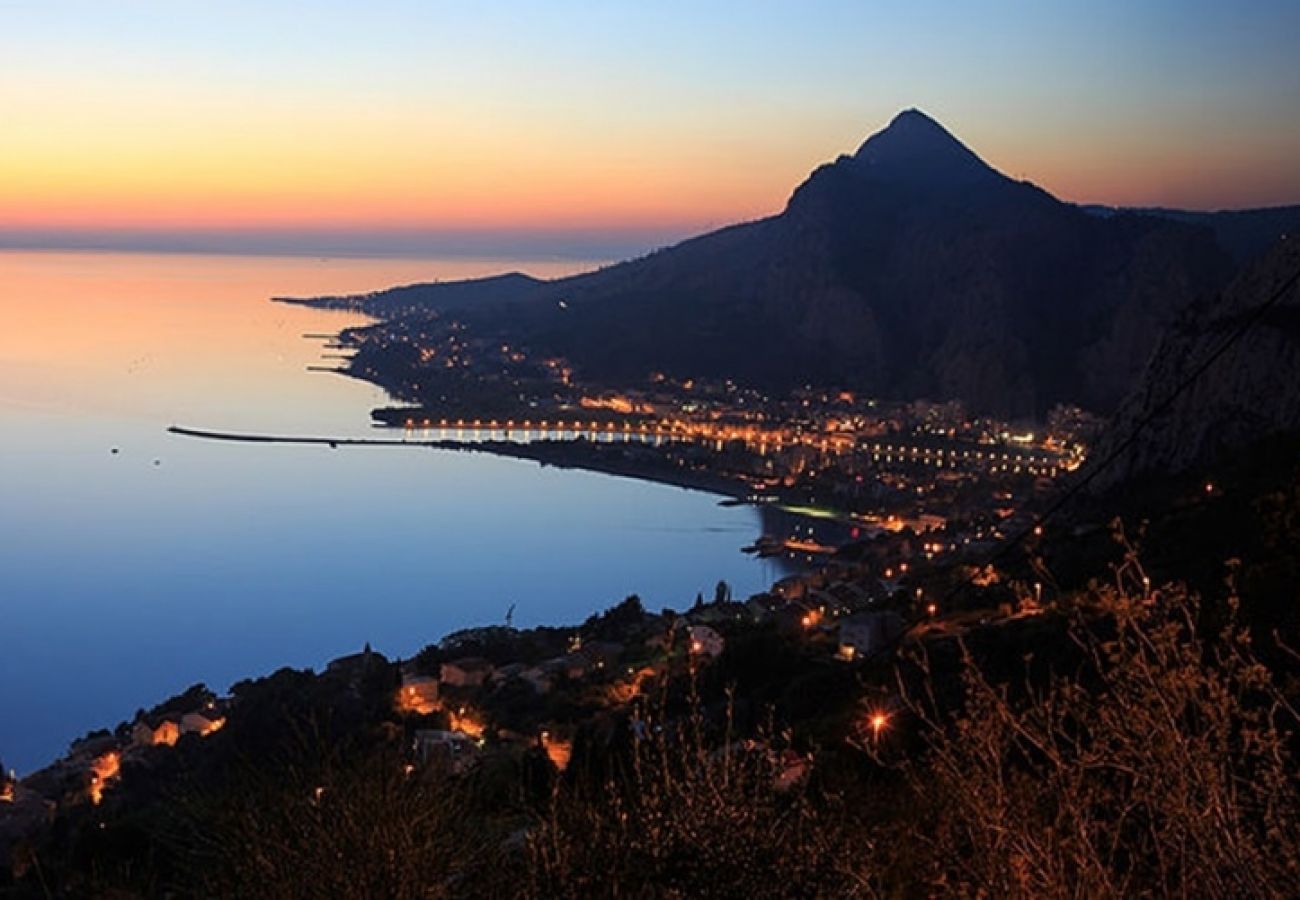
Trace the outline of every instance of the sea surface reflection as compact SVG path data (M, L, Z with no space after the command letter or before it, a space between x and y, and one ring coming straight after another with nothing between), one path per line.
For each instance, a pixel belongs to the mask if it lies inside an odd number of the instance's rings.
M391 656L406 656L456 627L500 622L513 604L516 625L573 623L635 591L652 607L686 605L724 579L743 597L782 575L777 563L757 561L738 552L763 528L754 509L720 507L709 494L486 455L415 448L216 444L166 434L169 424L289 434L371 435L368 411L385 400L371 385L306 368L321 363L322 343L302 335L335 332L359 318L269 303L272 295L352 292L419 280L459 277L516 268L544 277L574 269L573 263L485 260L314 259L216 256L0 252L0 760L22 772L43 765L88 729L114 724L199 680L224 691L233 681L286 666L314 668L367 642Z

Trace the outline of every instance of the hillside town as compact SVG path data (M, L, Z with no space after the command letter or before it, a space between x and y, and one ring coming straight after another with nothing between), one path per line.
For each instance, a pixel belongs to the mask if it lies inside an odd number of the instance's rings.
M753 549L803 562L859 537L908 528L918 532L950 530L949 539L964 544L999 535L1027 503L1051 493L1055 482L1081 465L1104 420L1075 406L1057 405L1038 424L971 415L960 400L896 402L810 387L775 395L726 380L675 378L653 372L641 387L615 390L583 382L563 358L534 359L527 349L471 337L459 321L436 312L414 310L379 325L344 332L341 345L353 352L345 372L374 382L408 405L376 409L373 418L415 441L477 449L558 465L592 469L715 491L767 509L764 534L758 536Z

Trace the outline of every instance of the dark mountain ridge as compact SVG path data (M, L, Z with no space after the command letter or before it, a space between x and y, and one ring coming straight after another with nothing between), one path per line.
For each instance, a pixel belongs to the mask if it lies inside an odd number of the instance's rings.
M453 309L476 332L570 359L581 376L607 384L640 384L650 373L721 378L775 390L810 384L848 388L883 398L962 399L975 412L1031 417L1064 400L1109 413L1138 376L1161 329L1188 301L1221 288L1236 266L1210 228L1141 214L1094 215L996 171L925 114L909 109L850 155L818 168L794 193L781 214L697 237L641 258L578 276L546 282L469 282L411 287L348 300L383 318L423 308Z
M1283 235L1300 233L1300 205L1278 206L1256 209L1196 211L1155 207L1147 208L1121 208L1098 205L1085 205L1080 208L1094 215L1111 216L1118 214L1134 214L1152 216L1210 228L1218 241L1238 263L1244 264L1265 252Z

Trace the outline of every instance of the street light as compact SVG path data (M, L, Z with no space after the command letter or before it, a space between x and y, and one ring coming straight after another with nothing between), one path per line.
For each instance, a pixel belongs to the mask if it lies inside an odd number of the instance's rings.
M877 710L871 713L868 720L868 724L871 729L874 742L878 742L881 732L888 727L888 715L882 711Z

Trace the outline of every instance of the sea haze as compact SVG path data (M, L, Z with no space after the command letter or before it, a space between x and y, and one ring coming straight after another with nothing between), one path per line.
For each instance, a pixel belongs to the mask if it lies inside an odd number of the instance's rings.
M389 656L407 656L456 627L500 623L512 604L518 625L573 623L635 591L652 607L686 605L725 578L740 595L760 590L783 572L738 552L763 529L755 510L722 507L708 494L485 455L412 448L342 448L211 443L166 434L168 424L289 434L372 435L367 411L386 399L370 385L306 367L335 364L323 342L303 335L330 333L360 321L356 316L269 303L270 296L364 291L419 280L460 278L516 269L546 278L592 264L464 259L325 259L3 251L0 262L0 605L5 649L0 655L0 760L24 773L41 766L90 728L109 727L199 680L223 691L234 681L287 666L315 668L368 642Z

